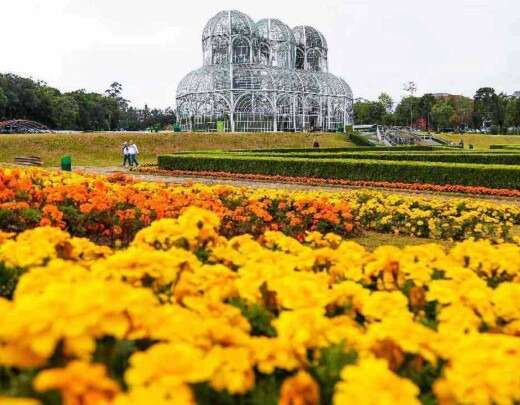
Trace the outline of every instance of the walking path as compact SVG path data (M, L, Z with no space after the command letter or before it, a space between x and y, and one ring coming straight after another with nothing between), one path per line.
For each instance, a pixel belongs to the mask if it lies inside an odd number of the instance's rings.
M209 185L228 185L236 187L243 187L261 189L265 188L270 189L279 189L309 191L319 191L336 192L367 189L391 194L397 194L407 196L415 196L443 198L451 199L470 198L474 200L520 205L520 199L511 197L490 196L482 195L473 195L461 193L444 193L428 191L401 190L399 189L374 187L359 186L331 185L311 185L297 184L286 182L275 182L245 179L232 179L226 178L184 175L180 176L173 175L169 176L158 174L150 174L130 171L119 167L78 167L76 171L95 174L108 175L122 172L138 180L142 181L161 182L171 184L197 183Z

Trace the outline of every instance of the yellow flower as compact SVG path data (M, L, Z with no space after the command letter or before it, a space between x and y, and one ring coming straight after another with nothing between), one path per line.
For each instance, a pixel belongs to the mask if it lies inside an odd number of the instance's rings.
M51 390L59 390L62 395L64 405L92 405L109 404L119 391L118 385L112 380L108 378L104 365L86 363L79 361L73 361L62 369L51 369L45 370L39 373L34 381L34 387L39 392L43 392Z
M383 360L367 358L360 361L359 365L348 366L344 368L341 374L341 380L336 386L334 397L334 405L350 404L385 405L401 404L420 405L418 398L419 390L411 381L399 377L388 369L386 362Z

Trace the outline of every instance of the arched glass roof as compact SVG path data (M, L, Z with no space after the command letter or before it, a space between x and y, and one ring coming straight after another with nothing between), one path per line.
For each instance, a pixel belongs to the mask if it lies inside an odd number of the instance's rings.
M256 35L256 26L253 20L245 14L239 11L233 10L220 12L212 18L209 21L204 28L202 37L203 41L210 37L217 36L231 36L240 35L250 37Z
M327 96L341 96L352 98L352 91L344 80L330 73L274 68L266 66L254 65L237 66L233 67L233 87L231 84L230 69L228 65L219 65L215 66L206 66L190 73L180 82L177 92L177 98L190 94L209 93L228 90L257 90L273 92L303 93Z
M269 42L273 41L280 42L288 42L295 45L295 38L293 33L290 27L278 19L261 19L256 25L258 33L259 39L262 41Z
M328 49L327 41L321 32L312 27L308 26L296 26L293 30L297 45L305 49L317 48L324 49Z

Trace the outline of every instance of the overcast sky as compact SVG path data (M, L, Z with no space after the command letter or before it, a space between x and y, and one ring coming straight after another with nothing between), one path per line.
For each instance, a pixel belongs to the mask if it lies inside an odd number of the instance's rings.
M267 17L278 18L291 26L312 25L324 34L329 44L329 67L331 72L344 78L352 87L355 97L376 98L381 91L389 92L397 101L403 94L402 83L411 80L417 82L419 94L427 92L446 92L471 96L478 87L491 86L508 94L520 89L520 0L259 0L253 1L223 0L0 0L0 72L10 72L43 80L63 91L85 88L90 91L103 92L113 80L124 85L124 96L138 106L146 104L159 107L174 106L176 86L184 75L202 65L201 34L205 23L221 9L239 9L255 20Z

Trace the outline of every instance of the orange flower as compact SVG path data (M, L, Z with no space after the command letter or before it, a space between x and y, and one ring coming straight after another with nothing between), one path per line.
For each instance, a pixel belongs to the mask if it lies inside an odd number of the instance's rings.
M282 405L318 405L320 402L320 397L319 388L317 384L309 374L303 371L299 371L296 375L285 380L281 388L279 404Z

